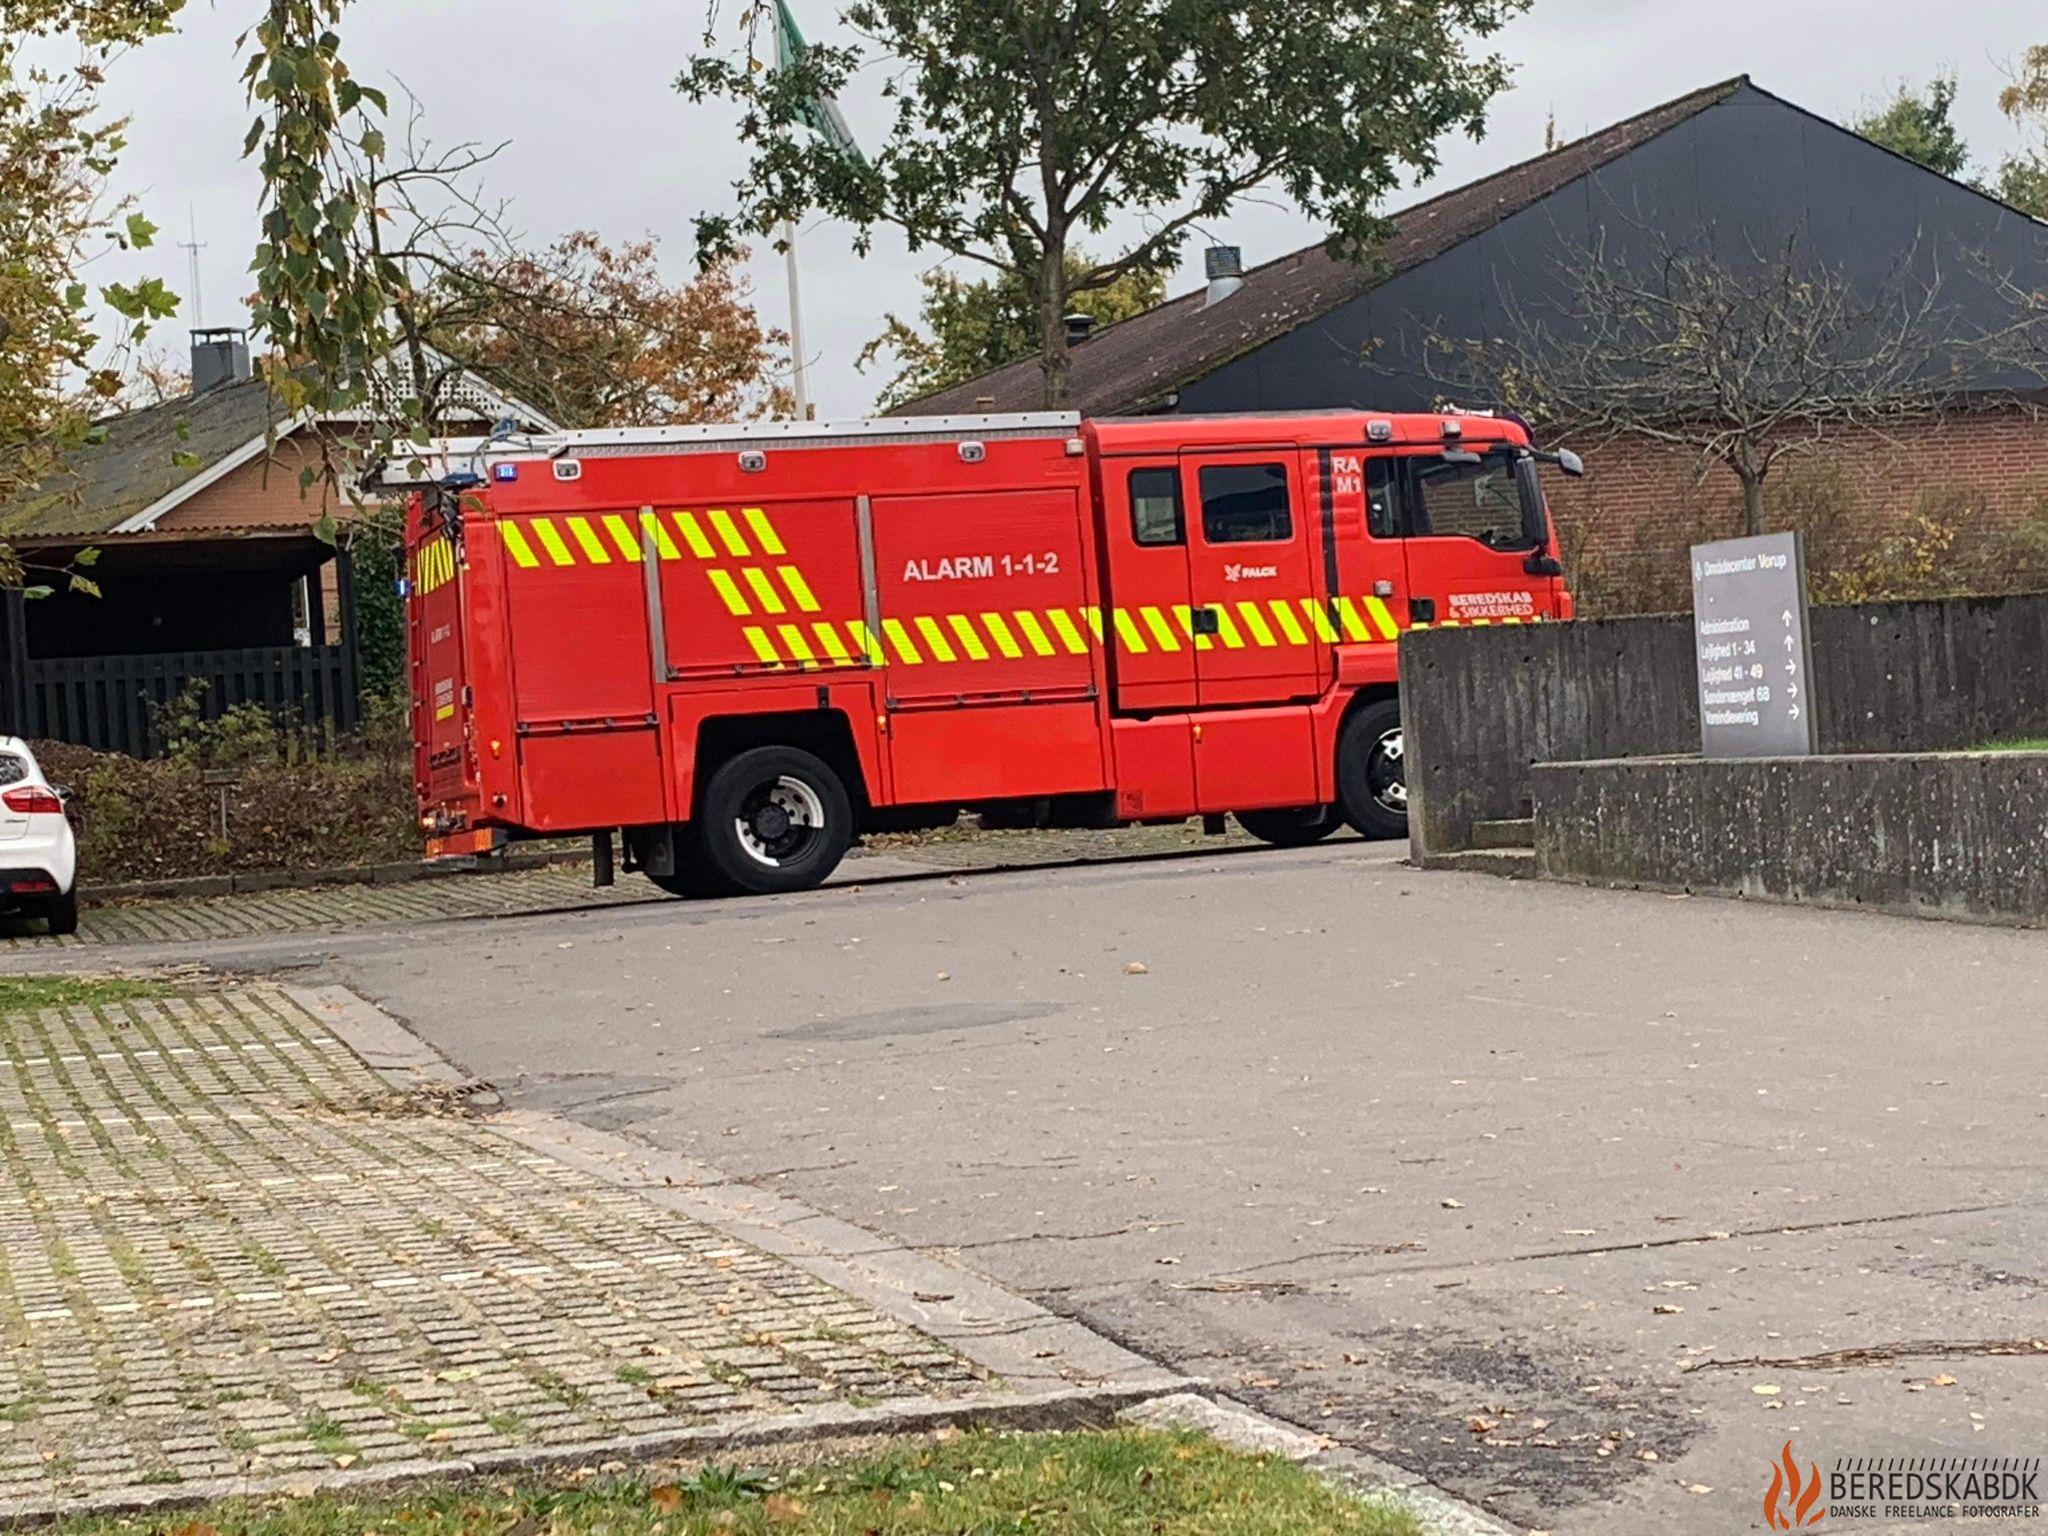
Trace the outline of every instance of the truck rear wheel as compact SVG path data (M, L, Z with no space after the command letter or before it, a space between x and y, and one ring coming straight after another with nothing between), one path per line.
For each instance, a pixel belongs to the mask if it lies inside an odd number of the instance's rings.
M1388 698L1362 707L1351 715L1340 732L1337 757L1337 776L1341 810L1346 821L1366 839L1394 839L1408 836L1406 769L1400 701Z
M853 817L850 797L838 774L819 757L795 747L771 746L744 751L718 767L702 790L697 837L710 871L742 892L768 894L816 888L834 871L852 843Z
M1279 847L1298 847L1310 845L1329 836L1343 823L1328 807L1237 812L1236 818L1245 831L1261 841Z

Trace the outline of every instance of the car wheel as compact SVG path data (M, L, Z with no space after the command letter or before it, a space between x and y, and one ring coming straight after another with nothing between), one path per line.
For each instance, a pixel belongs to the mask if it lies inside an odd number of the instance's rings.
M1400 701L1388 698L1356 710L1346 722L1339 736L1337 771L1340 804L1345 820L1365 838L1392 839L1408 836L1408 799Z
M792 747L765 747L743 752L719 767L706 783L700 798L697 837L710 870L742 892L768 894L816 888L835 870L853 841L853 815L850 797L837 772L815 755Z
M53 901L46 909L46 920L48 931L52 936L69 936L75 934L79 920L79 911L77 897L75 890Z
M1298 847L1310 845L1330 836L1343 822L1328 806L1307 808L1237 812L1236 818L1245 831L1261 841L1279 847Z

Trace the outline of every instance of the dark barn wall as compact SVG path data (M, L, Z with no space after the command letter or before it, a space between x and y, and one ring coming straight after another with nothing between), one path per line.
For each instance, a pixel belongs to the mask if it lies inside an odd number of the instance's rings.
M1430 262L1393 277L1352 304L1300 327L1182 389L1178 409L1193 413L1356 407L1426 410L1450 390L1416 368L1428 336L1487 336L1517 311L1571 326L1561 267L1600 238L1615 253L1640 259L1655 251L1654 232L1679 249L1707 240L1723 262L1738 263L1798 236L1804 252L1876 291L1909 256L1924 275L1939 268L1944 292L1976 314L1995 315L1999 302L1984 276L1985 266L2048 283L2048 229L1967 188L1931 173L1752 87L1736 94ZM1985 387L2039 382L2016 373L1980 373L1973 381Z
M1528 626L1436 629L1405 636L1400 657L1414 852L1418 861L1471 847L1474 822L1528 816L1532 768L1539 763L1698 753L1699 735L1691 616ZM2048 595L1817 608L1813 611L1814 701L1823 751L1843 753L1968 749L1993 740L2048 735Z
M233 649L290 645L293 641L293 590L297 578L274 572L92 572L103 592L99 598L63 591L26 607L28 655L35 659Z

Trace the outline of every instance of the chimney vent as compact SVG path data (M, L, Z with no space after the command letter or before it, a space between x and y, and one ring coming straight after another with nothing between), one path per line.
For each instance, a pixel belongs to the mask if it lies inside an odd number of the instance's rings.
M192 392L195 398L223 385L245 381L253 376L246 330L239 328L210 328L191 332L191 364Z
M1203 308L1208 308L1228 298L1244 286L1242 251L1237 246L1210 246L1205 253L1205 266L1207 285Z
M1063 317L1067 344L1071 347L1079 346L1085 343L1091 338L1096 322L1094 317L1083 313L1071 313Z

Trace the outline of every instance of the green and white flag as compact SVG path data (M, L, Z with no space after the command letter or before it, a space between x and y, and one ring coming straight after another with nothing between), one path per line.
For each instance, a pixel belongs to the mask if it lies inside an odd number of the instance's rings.
M828 93L820 92L807 106L804 113L804 123L835 149L858 163L865 160L835 98ZM787 70L799 65L808 50L808 46L785 0L776 0L776 48L778 69Z

